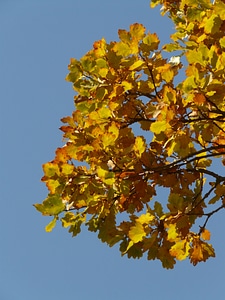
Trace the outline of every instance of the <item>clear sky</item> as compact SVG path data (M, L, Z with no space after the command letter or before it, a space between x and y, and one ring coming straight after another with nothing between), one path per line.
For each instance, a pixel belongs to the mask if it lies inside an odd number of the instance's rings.
M94 0L0 0L0 126L1 139L0 144L0 190L1 210L0 233L1 239L0 254L0 300L56 300L60 299L91 300L125 300L172 299L176 300L205 299L225 300L225 262L224 258L225 246L224 213L220 212L209 223L209 228L212 232L212 242L216 249L217 257L194 267L187 261L177 263L174 270L163 270L160 262L143 260L133 260L121 257L117 247L111 248L99 241L96 235L85 230L75 239L59 224L51 233L44 232L44 227L50 220L36 211L32 204L43 201L48 191L40 180L42 176L42 164L53 159L55 149L62 145L62 133L57 129L61 126L60 118L71 114L73 107L73 91L71 85L64 80L70 57L80 58L91 48L94 41L105 37L107 41L117 39L117 30L121 28L128 29L130 24L137 22L142 23L152 32L157 32L163 43L167 42L173 30L172 25L166 18L160 17L159 7L152 11L149 7L149 0Z

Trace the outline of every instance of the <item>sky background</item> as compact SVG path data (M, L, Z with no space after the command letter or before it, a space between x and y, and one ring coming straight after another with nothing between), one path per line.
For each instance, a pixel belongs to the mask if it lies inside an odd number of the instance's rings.
M173 32L172 23L159 15L159 7L153 10L149 9L149 0L116 0L112 1L100 0L0 0L0 132L1 136L0 147L0 198L1 202L0 237L0 300L56 300L61 299L92 300L153 299L159 300L170 299L212 299L221 300L225 299L225 266L224 255L225 249L224 212L219 212L209 223L208 229L212 232L212 243L216 250L216 257L194 267L188 261L178 262L173 270L163 269L159 261L134 260L121 257L117 247L111 248L99 241L95 233L90 233L85 230L75 238L58 224L52 233L46 233L44 227L51 220L36 211L32 204L41 202L47 195L45 184L40 182L42 175L42 164L54 158L54 150L62 145L62 133L57 129L61 126L60 119L65 116L70 115L73 109L73 92L71 84L64 80L67 73L67 66L71 57L80 58L91 48L94 41L105 37L108 42L117 39L117 30L121 28L128 29L130 24L137 22L144 24L149 31L157 32L164 45L169 39L169 34Z

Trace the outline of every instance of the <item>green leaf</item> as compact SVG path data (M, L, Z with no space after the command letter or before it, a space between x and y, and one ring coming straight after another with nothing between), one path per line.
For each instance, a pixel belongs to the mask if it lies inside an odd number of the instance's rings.
M152 33L148 33L143 39L143 44L142 42L141 48L144 52L148 52L157 50L158 48L159 42L160 42L156 33L150 34Z
M47 164L46 162L43 166L43 170L45 174L46 177L51 177L55 175L59 175L60 174L59 167L57 163L53 163L49 162Z
M65 210L65 205L62 201L61 197L58 195L52 195L50 194L43 202L42 204L34 204L34 207L44 215L57 215L63 211Z
M218 15L213 14L210 18L207 18L205 23L204 30L205 28L205 33L210 34L214 34L218 32L219 32L220 27L222 23L222 21Z
M163 214L163 209L161 203L160 203L157 201L155 201L154 206L154 211L155 211L157 216L162 217L164 213Z
M74 213L70 212L66 212L64 216L64 217L61 218L62 225L65 229L66 228L75 224L76 220L76 215L75 217Z
M206 66L208 63L209 50L206 45L200 44L198 49L196 50L189 50L186 54L187 59L190 64L194 64L198 63L203 66Z
M127 253L128 258L141 258L143 255L141 248L139 246L134 244L135 245L130 246L126 253Z
M62 226L66 228L69 227L69 232L73 234L72 235L73 237L80 233L81 229L81 225L85 222L86 218L86 215L79 213L75 214L71 212L66 212L64 216L64 217L61 218Z
M74 166L70 164L64 163L66 164L64 164L61 166L62 170L62 174L69 175L73 173L74 171Z

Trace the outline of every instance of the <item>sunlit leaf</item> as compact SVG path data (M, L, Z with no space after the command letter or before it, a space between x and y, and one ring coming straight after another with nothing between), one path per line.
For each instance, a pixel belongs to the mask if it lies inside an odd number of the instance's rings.
M113 46L113 50L116 52L117 55L126 56L130 55L132 52L129 45L123 42L120 42L116 43L114 47Z
M48 225L47 224L45 228L46 232L51 232L56 225L57 218L54 218Z
M204 229L201 233L201 235L202 239L206 240L210 240L210 236L211 236L210 230L209 232L207 229Z
M138 41L142 39L144 36L145 31L145 27L141 24L135 23L136 24L132 24L130 27L130 32L131 36L133 39L137 39Z
M128 68L132 71L133 70L134 70L138 69L144 65L144 62L141 60L139 60L135 62Z
M55 175L59 175L59 173L60 173L58 164L49 162L50 163L45 163L43 166L43 171L44 169L45 176L49 177L53 177Z
M143 239L146 235L143 225L139 222L136 222L134 226L132 226L128 234L129 236L129 237L133 243L136 243L143 240Z
M166 120L162 120L164 121L157 121L151 124L150 128L153 133L158 134L166 130L168 126L168 124Z
M145 214L142 214L142 215L138 217L137 222L141 223L142 224L148 224L155 219L154 215L152 215L149 213Z
M62 212L65 208L65 204L62 201L61 197L58 195L49 195L43 202L42 204L34 204L35 208L39 211L44 215L57 215Z
M136 136L134 147L134 151L136 152L137 156L141 156L141 155L145 150L146 146L145 145L145 139L144 141L143 137L138 136L137 138Z
M170 250L170 254L175 257L179 260L183 260L187 258L189 255L189 250L190 248L189 243L186 242L186 240L180 240L173 245Z

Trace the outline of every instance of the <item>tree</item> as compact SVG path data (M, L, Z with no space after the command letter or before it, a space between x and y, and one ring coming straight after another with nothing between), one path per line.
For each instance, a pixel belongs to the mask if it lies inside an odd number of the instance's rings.
M68 67L69 73L66 79L73 83L73 88L77 93L74 98L75 108L71 115L62 119L64 125L60 128L66 141L64 146L57 149L54 160L43 165L44 175L42 179L48 187L49 194L42 204L35 204L36 209L44 215L53 216L53 220L46 226L46 231L51 231L59 219L74 237L81 231L81 225L85 224L90 231L97 232L100 240L112 246L118 243L121 254L138 259L146 253L147 259L160 259L164 268L173 268L176 261L188 258L193 265L216 255L210 243L209 219L225 207L225 176L215 171L215 164L221 171L225 161L225 104L224 100L225 30L225 0L217 0L212 3L208 0L177 0L171 1L153 0L151 6L162 5L162 15L167 15L175 24L175 32L171 37L171 42L159 49L159 40L156 34L147 32L143 25L137 23L130 26L129 31L118 30L119 41L107 43L104 38L94 43L93 48L79 60L72 58ZM163 188L163 199L159 201L159 192ZM185 73L185 78L179 82L181 72ZM167 52L173 52L169 59L165 58Z

